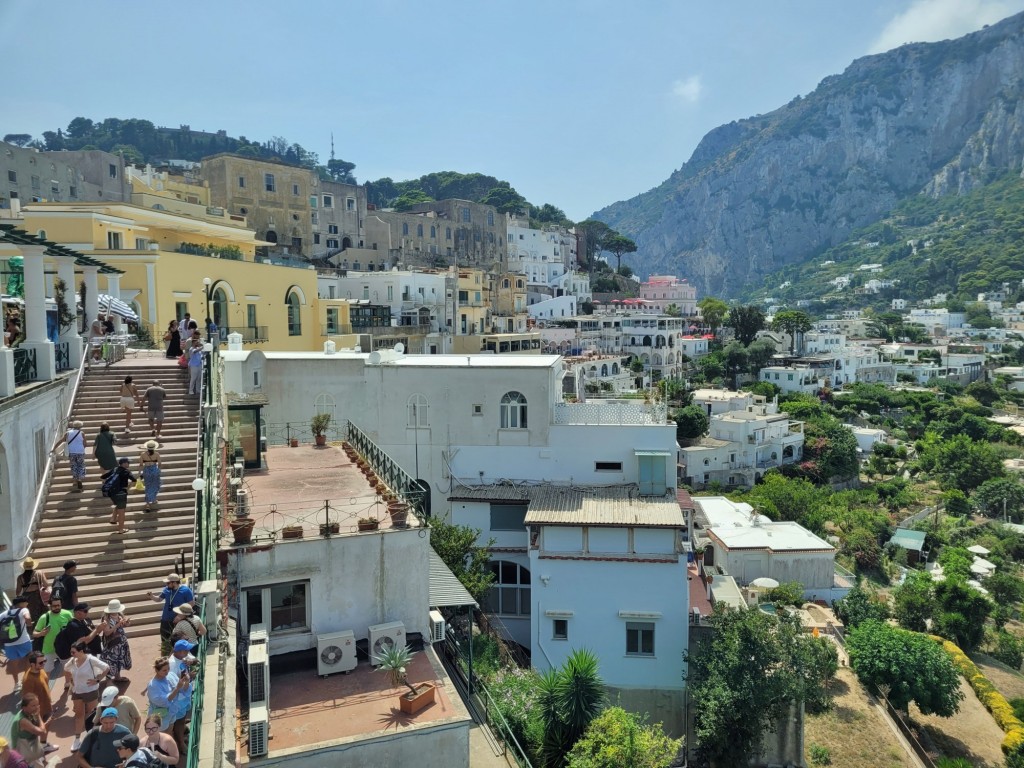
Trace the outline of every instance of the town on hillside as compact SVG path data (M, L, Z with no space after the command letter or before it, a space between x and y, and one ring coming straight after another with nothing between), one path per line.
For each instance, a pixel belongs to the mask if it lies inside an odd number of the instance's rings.
M1024 766L1024 575L1024 280L992 282L983 293L872 302L885 285L882 265L869 265L843 307L764 296L748 303L702 295L685 275L636 276L620 261L636 244L600 222L540 221L526 209L458 199L376 203L364 184L325 178L311 167L231 152L156 166L97 149L52 151L0 142L0 255L4 333L0 353L0 567L3 590L0 761L12 750L34 765L98 765L153 754L164 765L680 766Z

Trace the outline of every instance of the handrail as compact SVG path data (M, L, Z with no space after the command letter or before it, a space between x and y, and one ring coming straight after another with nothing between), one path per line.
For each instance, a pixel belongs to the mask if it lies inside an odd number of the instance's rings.
M22 560L34 548L34 535L40 514L46 500L52 480L52 476L56 461L53 452L48 452L47 459L42 480L37 491L26 534L27 545L23 551L12 559L16 562ZM83 352L82 360L71 391L67 407L63 416L58 422L58 428L67 424L70 420L79 388L87 366L88 355Z

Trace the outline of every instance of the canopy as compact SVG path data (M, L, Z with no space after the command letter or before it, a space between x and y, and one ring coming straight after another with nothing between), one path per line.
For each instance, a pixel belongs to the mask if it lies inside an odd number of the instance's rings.
M974 545L967 548L969 552L983 557L990 554L990 550L980 545Z
M98 300L101 313L108 314L114 314L126 320L137 322L139 317L128 304L117 298L104 294L98 294Z
M778 581L769 577L760 577L753 580L749 583L749 586L758 589L775 589L780 586Z

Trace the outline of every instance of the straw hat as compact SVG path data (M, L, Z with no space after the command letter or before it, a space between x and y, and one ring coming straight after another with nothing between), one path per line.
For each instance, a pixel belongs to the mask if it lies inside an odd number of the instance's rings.
M72 427L76 429L80 429L84 426L83 422L79 420L75 420L72 424Z
M112 599L108 604L105 610L106 613L110 614L123 613L126 607L117 599Z
M150 440L145 443L145 448L151 451L157 450L159 444L154 440Z
M183 604L173 608L174 613L185 616L193 616L194 612L192 606L188 604Z
M30 557L26 557L22 562L22 566L24 570L34 570L38 567L38 562L34 558Z

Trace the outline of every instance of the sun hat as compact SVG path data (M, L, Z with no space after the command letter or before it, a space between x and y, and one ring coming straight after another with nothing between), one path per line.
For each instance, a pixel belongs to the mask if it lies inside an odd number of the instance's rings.
M38 562L34 558L30 557L26 557L22 562L23 569L28 570L34 570L38 566Z
M150 440L145 443L145 448L151 451L156 449L159 445L157 441L153 440Z
M183 604L173 608L173 612L180 615L189 616L193 616L194 612L192 606L188 604Z
M164 583L174 581L181 582L182 578L178 573L172 572L164 579Z
M174 652L187 651L191 651L195 645L184 639L181 639L174 643L173 650Z
M109 601L107 606L105 612L109 614L120 613L124 612L125 606L116 598Z
M117 686L112 685L105 688L102 693L99 703L99 705L105 708L111 706L120 692Z
M103 718L111 717L116 718L118 717L118 712L116 708L112 707L106 707L102 712L100 717Z
M75 420L72 424L72 427L76 429L80 429L84 426L83 422L79 420Z

